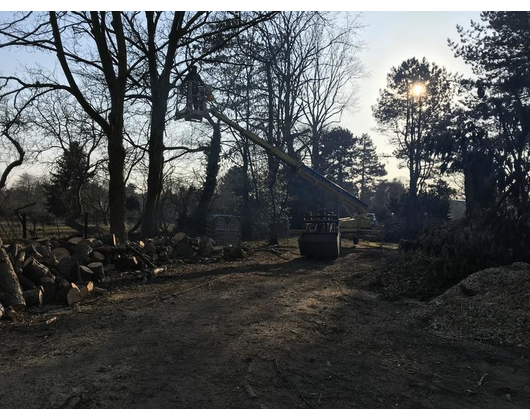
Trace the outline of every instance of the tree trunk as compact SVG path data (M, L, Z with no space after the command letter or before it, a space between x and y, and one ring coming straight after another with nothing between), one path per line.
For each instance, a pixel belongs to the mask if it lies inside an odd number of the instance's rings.
M496 190L495 175L493 157L483 152L478 151L474 152L468 152L465 157L464 172L464 183L466 203L466 214L468 218L472 223L479 222L484 218L489 210L494 207L496 199Z
M243 194L242 198L243 202L242 209L242 240L250 240L252 235L253 217L252 212L250 206L250 189L251 187L249 177L248 147L248 143L246 143L243 158L243 174L244 178L243 183Z
M2 293L3 299L1 303L5 306L12 306L15 310L24 309L26 305L20 285L16 274L8 255L3 246L2 241L0 237L0 293Z
M206 225L209 208L211 204L217 184L217 177L219 169L219 165L221 148L221 138L220 123L218 122L213 124L213 132L211 144L208 153L206 173L206 177L199 202L194 217L194 223L195 227L200 233L204 233Z
M165 118L167 110L167 98L153 98L153 104L151 122L151 130L149 142L149 147L148 188L142 220L141 236L144 238L157 236L159 232L160 222L160 200L163 184L164 150L164 138Z
M126 201L126 190L124 173L125 161L126 155L122 137L123 131L123 123L119 127L114 129L112 133L108 136L109 174L109 197L110 219L110 231L115 234L123 244L127 239L127 232L125 226L126 209L125 205Z

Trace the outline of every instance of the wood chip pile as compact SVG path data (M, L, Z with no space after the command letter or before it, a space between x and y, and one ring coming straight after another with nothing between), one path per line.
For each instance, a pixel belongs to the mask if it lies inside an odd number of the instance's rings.
M509 266L486 269L471 275L429 303L426 307L420 311L420 317L428 321L434 329L446 336L454 338L464 338L504 345L513 345L523 347L530 347L530 264L519 262Z

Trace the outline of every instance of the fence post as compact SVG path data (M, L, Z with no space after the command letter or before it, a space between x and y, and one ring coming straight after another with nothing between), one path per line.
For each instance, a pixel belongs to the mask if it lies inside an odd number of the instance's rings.
M23 213L22 216L22 221L23 235L23 239L27 239L27 220L26 213Z
M85 215L84 228L84 238L87 239L88 237L88 214L86 211Z

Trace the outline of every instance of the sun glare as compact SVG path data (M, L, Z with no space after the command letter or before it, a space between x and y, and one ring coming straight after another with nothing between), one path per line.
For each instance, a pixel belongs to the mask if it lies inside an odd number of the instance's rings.
M412 90L412 94L415 96L420 96L424 93L425 89L425 86L422 84L416 83L418 84L413 85Z

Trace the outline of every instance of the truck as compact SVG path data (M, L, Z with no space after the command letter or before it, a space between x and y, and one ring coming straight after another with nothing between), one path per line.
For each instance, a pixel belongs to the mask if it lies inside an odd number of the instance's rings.
M339 219L337 215L319 212L306 216L304 223L305 227L298 241L301 255L319 258L335 258L341 255L341 233L357 242L362 235L373 228L371 219L366 216L367 205L358 198L340 186L317 172L260 137L254 133L242 127L213 106L206 107L206 91L210 98L214 98L211 94L212 90L210 86L193 86L194 81L189 81L185 109L177 113L175 119L184 118L188 121L200 121L209 114L217 118L277 158L285 165L292 169L296 175L308 181L318 188L328 193L351 210L350 217ZM197 91L200 97L194 97Z

